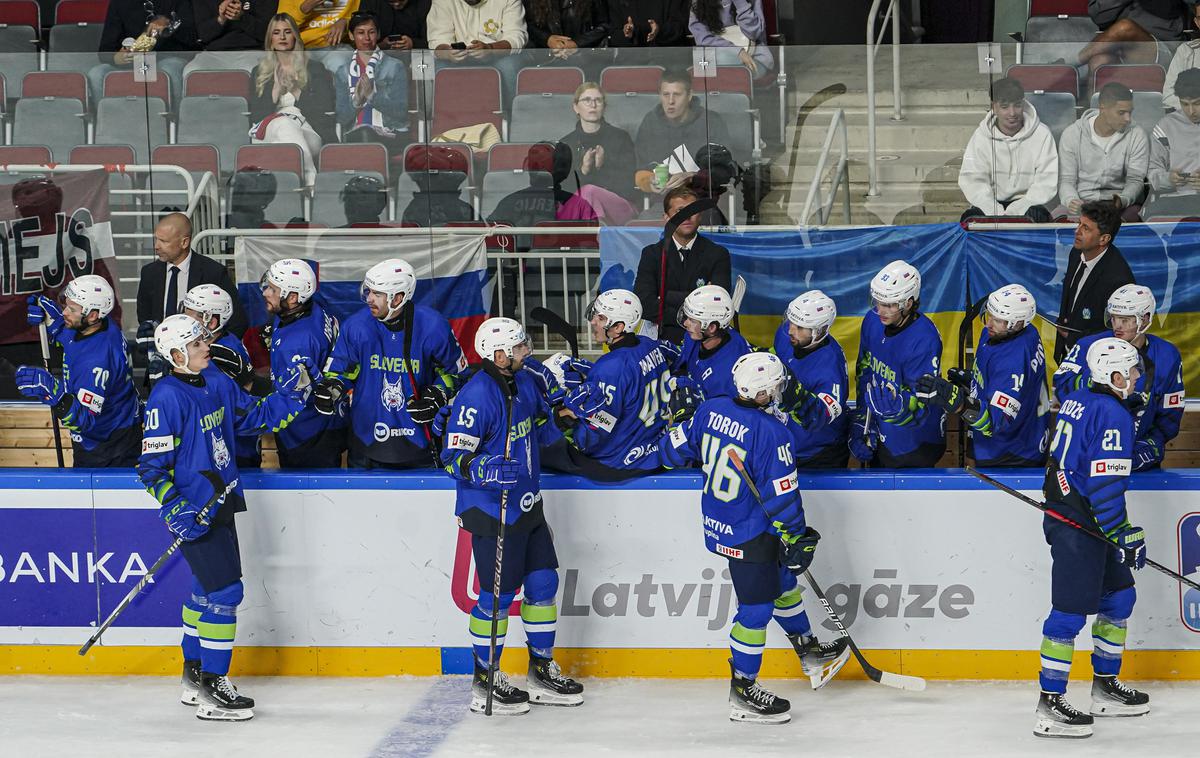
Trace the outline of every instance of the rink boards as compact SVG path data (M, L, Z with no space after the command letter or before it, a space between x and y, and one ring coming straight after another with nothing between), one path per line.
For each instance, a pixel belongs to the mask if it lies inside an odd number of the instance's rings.
M453 522L454 483L433 471L391 475L338 472L245 474L249 511L238 517L247 596L239 612L235 671L255 674L360 675L463 673L469 665L467 615L478 589L467 538ZM1026 678L1035 674L1041 625L1049 606L1049 552L1042 535L1040 513L956 470L906 472L849 471L800 477L809 522L824 534L812 569L858 642L879 667L936 678ZM131 474L10 470L0 477L0 673L177 673L180 603L189 587L186 567L178 556L86 658L74 652L171 541L152 500ZM703 549L698 473L679 472L612 487L549 474L543 480L548 521L553 528L560 564L558 658L576 674L598 676L722 676L734 603L723 560ZM1130 625L1127 673L1136 678L1200 679L1200 595L1149 569L1138 573L1138 605ZM1136 475L1129 498L1133 521L1145 527L1150 556L1189 575L1200 575L1200 472L1185 470ZM796 676L799 668L781 632L770 629L765 672ZM1010 485L1040 497L1041 472L1029 471L1000 477ZM523 634L514 620L505 668L523 669ZM808 613L830 638L830 624L809 592ZM1090 649L1090 634L1079 635L1079 651Z

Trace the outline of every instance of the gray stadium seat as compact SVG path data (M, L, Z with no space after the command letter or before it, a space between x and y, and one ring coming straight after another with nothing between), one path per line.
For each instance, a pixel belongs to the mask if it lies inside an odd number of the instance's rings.
M701 97L701 102L707 110L720 114L730 135L731 143L727 147L738 162L744 164L751 160L754 147L754 131L755 114L751 112L750 98L742 93L723 93L711 93Z
M573 95L541 93L517 95L512 101L509 134L509 142L522 142L557 141L575 128L577 117L572 109Z
M1023 63L1031 64L1040 63L1052 63L1061 59L1073 64L1079 51L1092 39L1099 30L1090 18L1073 16L1064 18L1044 16L1029 17L1024 38Z
M386 185L384 178L379 172L347 170L339 171L319 172L315 180L311 219L313 223L323 224L332 228L344 226L348 223L345 216L343 203L339 195L346 183L353 177L363 175L374 176ZM388 213L386 206L380 217L386 222Z
M504 198L513 193L530 187L530 172L522 170L502 170L489 172L483 176L481 194L480 216L484 219L490 219L493 215L497 206ZM545 177L545 192L547 196L551 196L551 192L549 175L544 172L539 172ZM497 219L513 223L517 223L519 219Z
M1165 114L1161 92L1144 92L1134 91L1133 96L1133 124L1140 127L1149 136L1157 123ZM1099 94L1093 93L1090 103L1090 108L1098 108Z
M52 26L50 32L47 59L47 70L56 71L77 71L85 73L100 62L97 52L103 26L102 24L71 24Z
M14 144L44 145L51 149L54 159L63 162L67 160L72 148L86 142L85 106L76 98L28 98L16 102L12 140Z
M418 189L410 174L404 173L398 177L394 193L395 221L400 221L405 210L411 202ZM465 180L459 191L459 199L468 204L474 206L471 195L471 186Z
M13 26L9 27L0 27L0 74L5 78L8 98L16 98L21 96L23 75L39 68L38 54L36 44L37 35L31 27Z
M1038 115L1040 121L1049 128L1057 142L1065 128L1076 120L1076 100L1073 94L1061 92L1046 92L1044 93L1028 93L1025 98L1034 108Z
M652 93L636 93L614 94L610 93L606 97L605 119L610 123L626 130L636 140L638 130L646 114L659 105L659 95Z
M242 97L215 96L184 97L180 103L176 141L180 143L209 143L217 147L220 155L220 168L223 174L233 172L238 147L250 143L248 106Z
M106 97L98 102L94 139L95 144L131 144L135 149L139 163L148 163L153 148L168 142L167 107L160 98L116 97ZM149 133L147 129L147 106L149 110Z

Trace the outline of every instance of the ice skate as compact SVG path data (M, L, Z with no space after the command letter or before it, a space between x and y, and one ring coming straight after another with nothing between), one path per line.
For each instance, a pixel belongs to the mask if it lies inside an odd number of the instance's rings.
M1066 699L1065 694L1051 693L1042 691L1036 711L1037 720L1034 731L1035 735L1041 737L1076 738L1086 738L1092 735L1093 717L1074 708Z
M527 681L529 702L533 704L559 706L577 706L583 703L583 686L579 682L562 675L560 667L554 660L531 655Z
M238 693L227 676L201 672L196 716L203 720L228 721L241 721L253 718L254 700Z
M529 712L529 694L511 684L506 674L498 669L494 673L492 712L496 715L521 715ZM471 713L485 713L487 696L488 667L482 665L476 659L472 690Z
M834 677L846 662L850 654L846 638L842 637L828 643L822 643L813 635L787 635L800 659L802 671L809 677L813 689L818 689Z
M729 699L730 705L730 721L737 721L770 724L782 724L790 721L790 702L765 689L755 680L748 679L738 674L730 660L731 670L731 678Z
M1115 675L1096 675L1093 680L1091 712L1093 716L1111 717L1138 716L1148 713L1150 708L1148 695L1133 688L1120 681Z
M185 660L181 677L181 684L182 690L180 700L182 704L189 706L196 706L199 702L200 678L200 660Z

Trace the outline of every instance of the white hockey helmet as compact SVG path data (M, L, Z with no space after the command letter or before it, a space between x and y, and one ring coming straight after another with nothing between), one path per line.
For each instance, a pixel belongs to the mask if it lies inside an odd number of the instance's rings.
M414 268L402 258L388 259L373 266L366 273L360 292L361 299L366 303L369 293L374 292L386 295L388 299L388 311L383 321L391 321L398 315L403 306L412 300L416 285L416 278ZM397 293L402 293L404 297L399 306L392 307L391 303Z
M796 327L812 329L812 339L809 345L815 345L826 337L837 316L836 305L833 300L820 290L815 289L802 293L790 302L786 311L787 320Z
M190 360L189 345L196 340L211 341L212 335L199 321L185 314L175 314L164 319L154 331L155 347L158 353L163 356L174 369L189 373L195 373L186 367ZM183 354L182 362L178 361L173 354L177 351Z
M1036 314L1036 302L1034 297L1024 286L1017 284L1009 284L996 290L989 295L985 312L997 320L1004 321L1009 332L1015 331L1018 324L1027 325L1031 323Z
M870 284L870 293L873 309L881 304L895 304L902 307L911 298L914 302L920 299L921 276L918 270L910 264L902 260L897 260L888 264L875 275Z
M200 321L206 328L213 315L217 317L216 331L223 329L233 315L233 304L231 296L223 289L216 285L207 284L197 286L189 289L182 303L182 309L198 312Z
M523 345L531 349L530 339L524 327L518 322L513 319L505 317L493 317L484 321L477 330L475 337L475 348L480 357L487 360L493 360L496 350L503 351L511 361L514 357L514 350L519 346Z
M62 291L59 297L60 301L70 300L80 305L84 318L93 311L98 311L100 318L104 318L111 312L115 305L115 298L113 290L109 282L99 275L92 274L78 277L70 281Z
M760 392L767 392L773 402L778 403L782 398L783 389L788 377L787 370L781 360L773 353L753 352L742 356L734 364L732 368L733 381L740 398L756 402Z
M1113 316L1129 316L1136 317L1138 325L1137 335L1145 334L1150 328L1153 316L1156 310L1156 299L1148 287L1136 284L1127 284L1117 289L1108 300L1104 317L1105 325L1111 328Z
M1112 336L1096 340L1088 349L1086 359L1092 382L1109 387L1122 398L1127 398L1132 392L1136 377L1130 374L1136 370L1138 374L1142 374L1142 364L1141 357L1137 349L1127 341ZM1125 389L1119 389L1112 385L1111 379L1113 373L1121 374L1128 381Z
M310 265L303 260L292 258L275 261L264 273L260 280L260 285L265 288L266 284L271 284L279 289L281 301L286 299L289 294L295 292L298 297L298 303L305 303L313 296L317 288L317 278Z
M624 324L623 333L637 333L642 316L642 308L639 298L631 291L624 289L611 289L599 294L587 309L585 317L590 323L597 314L606 318L605 327L620 322Z
M683 326L685 319L692 319L700 323L703 331L711 322L717 322L721 329L727 328L733 319L734 311L730 294L722 286L709 284L698 287L687 295L677 314L678 325Z

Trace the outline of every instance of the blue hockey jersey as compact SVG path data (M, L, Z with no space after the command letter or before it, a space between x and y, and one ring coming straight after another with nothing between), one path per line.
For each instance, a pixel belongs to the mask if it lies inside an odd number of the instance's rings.
M795 536L805 532L806 524L792 449L792 434L781 419L768 411L727 396L704 401L690 420L673 428L659 441L657 450L646 462L651 465L675 468L699 462L706 476L701 501L703 529L706 547L712 552L734 559L767 562L778 561L780 532ZM763 500L759 503L729 458L730 449L740 457Z
M1073 504L1078 502L1073 494L1084 500L1080 507L1088 512L1079 515L1093 518L1098 526L1110 536L1127 523L1125 496L1132 470L1132 452L1134 441L1134 421L1129 411L1121 401L1107 392L1086 387L1071 392L1060 406L1050 454L1059 469L1047 478L1047 498Z
M670 394L669 384L671 355L655 340L629 334L597 360L586 379L604 399L604 405L591 416L577 424L572 434L573 443L583 452L609 466L627 467L652 451L666 424L666 407Z
M288 395L276 393L264 398L256 398L248 394L226 375L218 371L185 378L173 372L159 380L150 393L145 414L142 450L138 465L139 478L160 504L160 514L163 518L182 501L203 504L215 494L211 482L197 472L208 470L216 471L227 484L239 475L230 442L237 435L267 430L279 431L305 407ZM240 483L211 518L215 522L231 520L234 512L245 509Z
M676 374L685 373L699 385L705 399L720 397L738 397L732 378L732 368L737 359L752 351L752 347L737 330L729 329L722 341L713 351L703 349L700 342L694 340L686 333L683 339L681 352L673 369Z
M301 361L308 367L311 376L316 377L329 360L334 343L338 336L338 324L336 318L324 312L319 304L310 301L311 310L306 314L287 319L275 318L270 350L270 362L273 382L278 382L279 378L285 375L294 362ZM288 449L302 446L327 430L345 426L345 420L337 415L323 415L318 412L311 400L293 421L278 433L280 443Z
M918 400L913 389L919 377L928 373L938 375L942 343L937 329L927 316L920 314L896 333L889 335L881 321L871 313L862 320L859 355L856 365L856 385L858 408L864 408L867 384L871 383L895 393L900 410L890 417L875 413L871 417L872 431L878 431L880 444L895 458L914 452L923 445L945 445L944 430L944 412L936 406L927 406Z
M83 337L74 329L62 329L57 339L63 349L63 375L70 401L65 412L55 411L71 434L72 441L91 451L103 445L117 432L135 426L141 418L142 404L133 385L131 365L121 327L112 319L105 319L101 329Z
M805 399L793 412L793 418L804 421L788 425L793 431L794 452L798 465L833 446L844 449L847 441L850 415L844 412L849 389L849 382L844 353L839 343L829 334L814 349L796 352L788 336L789 322L785 320L778 328L774 337L773 351L782 360L794 379L804 389Z
M1155 465L1162 460L1167 443L1178 435L1183 416L1185 395L1180 352L1172 343L1154 335L1146 334L1147 342L1140 351L1146 369L1135 384L1135 390L1142 395L1143 405L1137 412L1135 420L1136 441L1145 445L1152 454L1153 459L1138 466L1139 470ZM1098 339L1114 336L1110 330L1082 338L1069 351L1053 378L1056 396L1060 401L1073 391L1087 386L1090 376L1086 361L1087 350Z
M515 391L512 401L511 425L506 428L506 395L501 383L508 381L489 363L485 362L484 367L472 376L454 398L444 433L441 460L446 470L456 481L456 515L463 527L474 534L493 535L498 532L501 496L500 489L483 486L472 480L469 469L472 461L479 455L505 455L506 437L511 437L509 456L521 465L518 480L508 491L505 521L510 529L525 531L533 529L544 520L540 487L540 448L557 442L562 436L555 424L548 419L549 408L537 381L530 372L519 371L511 379Z
M259 450L259 434L255 432L247 435L238 434L235 438L235 455L250 456ZM226 332L215 342L228 348L236 353L249 365L252 361L243 343L233 334ZM207 377L213 372L221 372L211 361L209 365L202 373Z
M339 378L352 393L350 407L351 449L362 450L373 460L401 464L427 464L430 455L425 431L411 419L405 406L411 393L410 369L419 389L437 384L452 396L456 375L466 369L466 360L446 318L431 308L414 303L412 317L411 356L405 357L405 317L390 325L379 322L365 306L346 320L334 346L324 374Z
M967 423L977 465L984 466L994 463L1005 465L1041 465L1045 458L1049 425L1049 395L1047 387L1045 352L1038 331L1030 324L1019 333L998 342L992 341L986 329L981 336L972 374L970 397L979 402L980 414L976 421Z

